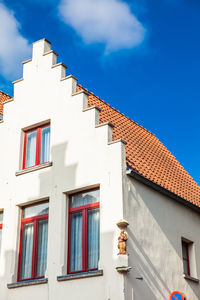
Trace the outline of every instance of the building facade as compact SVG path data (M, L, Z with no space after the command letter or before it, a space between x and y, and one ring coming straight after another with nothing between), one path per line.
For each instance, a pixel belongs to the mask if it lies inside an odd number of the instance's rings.
M72 300L84 299L111 300L140 300L169 299L171 293L177 290L185 294L186 299L195 300L200 299L199 276L200 278L200 239L198 231L200 224L200 188L172 155L155 136L111 107L77 83L77 79L71 75L66 76L66 66L62 63L57 63L57 54L51 49L51 45L46 39L33 43L33 58L23 63L23 78L14 82L14 97L3 99L4 104L3 119L0 124L0 135L1 139L0 156L1 175L0 180L0 292L0 300L23 300L27 299L50 300L70 298Z

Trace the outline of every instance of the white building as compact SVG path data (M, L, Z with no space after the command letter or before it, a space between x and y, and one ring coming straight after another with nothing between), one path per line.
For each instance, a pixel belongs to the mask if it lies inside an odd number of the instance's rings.
M200 300L199 280L200 276L200 188L174 157L155 136L114 109L78 84L76 79L73 75L65 76L66 66L57 62L57 54L51 49L51 45L46 39L33 43L33 55L31 59L23 63L23 78L14 82L14 97L10 98L1 92L0 96L4 104L4 111L0 112L3 116L0 126L1 145L0 150L0 249L0 300L60 300L64 299L77 300L141 300L168 299L173 291L181 291L188 300ZM120 231L116 223L125 220L130 224L125 228L128 236L127 247L128 255L118 255L118 239Z

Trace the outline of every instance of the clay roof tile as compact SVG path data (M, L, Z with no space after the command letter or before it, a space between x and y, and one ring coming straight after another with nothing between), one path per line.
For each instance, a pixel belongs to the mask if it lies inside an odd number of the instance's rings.
M12 97L9 96L9 95L5 93L0 90L0 114L4 115L3 114L3 102L4 102Z

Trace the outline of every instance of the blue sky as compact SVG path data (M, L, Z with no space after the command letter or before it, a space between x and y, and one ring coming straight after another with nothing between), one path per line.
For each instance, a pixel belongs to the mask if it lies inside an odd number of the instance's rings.
M59 60L68 65L68 74L72 74L79 78L79 82L107 102L155 134L175 156L196 181L200 184L200 127L199 123L200 101L200 0L74 0L4 0L0 0L0 89L13 95L12 81L21 77L22 66L21 61L31 57L31 43L41 38L46 38L52 42L52 49L59 53Z

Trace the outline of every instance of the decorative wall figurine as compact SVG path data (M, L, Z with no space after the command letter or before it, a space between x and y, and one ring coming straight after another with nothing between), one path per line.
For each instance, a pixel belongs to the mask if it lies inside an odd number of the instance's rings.
M119 251L118 255L128 255L128 253L126 251L126 242L128 239L127 235L124 230L125 229L121 229L120 236L118 238L118 247Z

